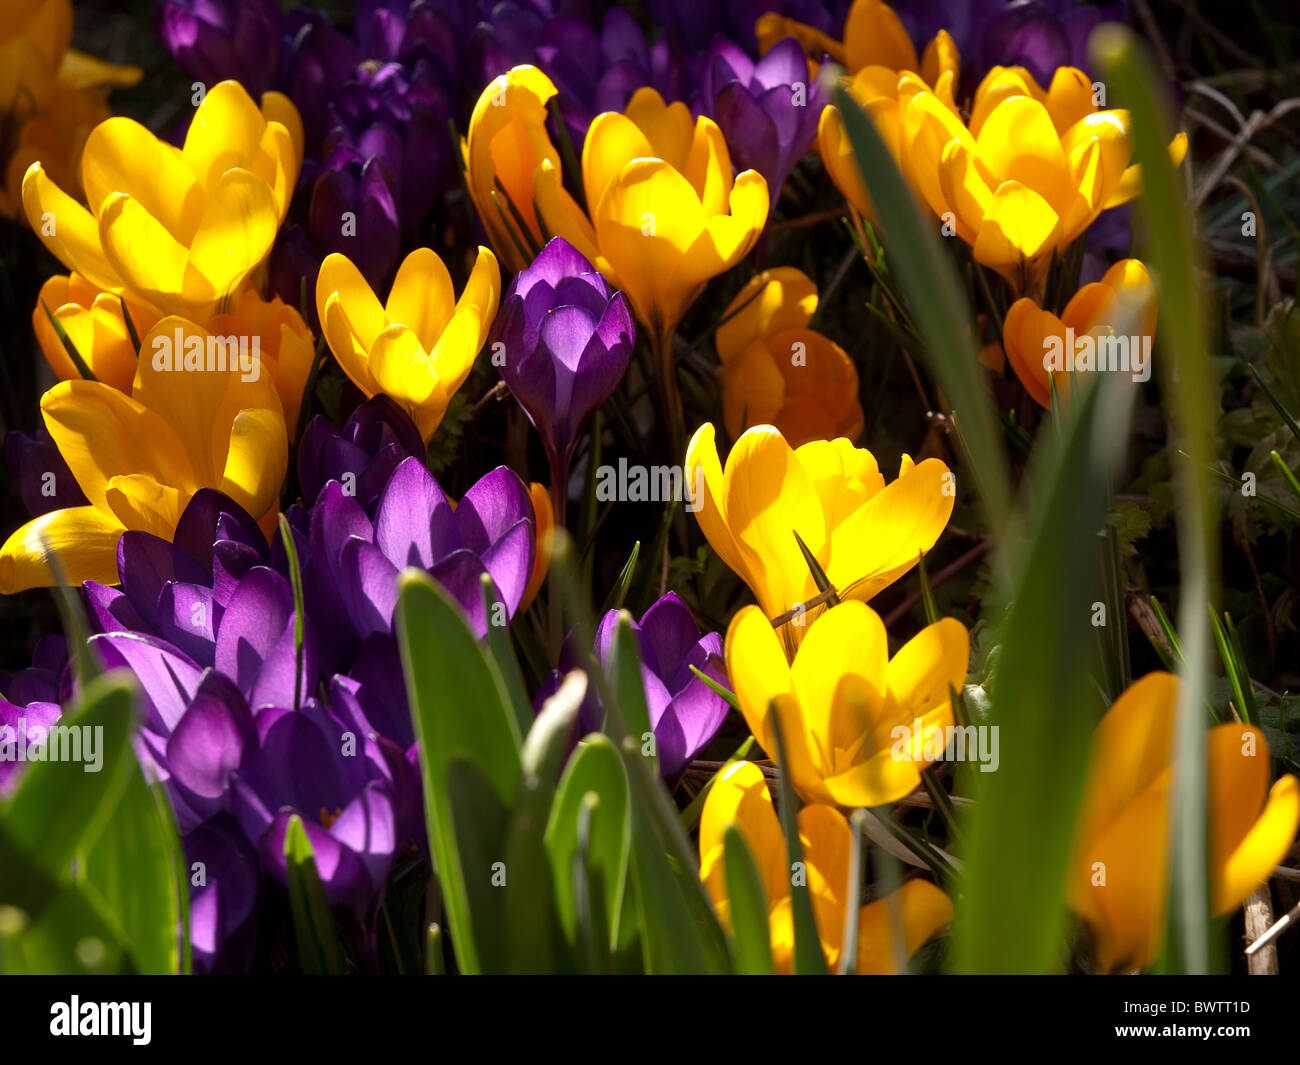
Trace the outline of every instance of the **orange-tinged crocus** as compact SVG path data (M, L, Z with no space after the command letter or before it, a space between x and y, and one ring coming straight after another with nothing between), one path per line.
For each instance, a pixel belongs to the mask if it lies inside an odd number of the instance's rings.
M538 482L531 482L528 486L528 495L534 509L536 550L532 570L518 609L521 613L529 607L536 597L548 573L554 524L554 514L549 489Z
M722 366L724 420L731 437L739 437L750 424L773 424L794 448L816 439L856 438L863 428L863 413L858 400L858 379L855 366L845 351L830 338L808 327L819 300L815 284L797 268L781 267L761 272L743 288L725 311L714 341Z
M535 176L544 160L558 171L561 159L546 129L547 103L558 91L547 75L534 66L522 65L494 78L480 95L470 119L468 136L462 138L461 145L467 188L493 247L511 272L523 271L544 243L532 195Z
M744 607L732 620L725 639L726 662L740 708L752 733L773 758L778 750L774 725L779 723L788 762L783 766L803 800L845 806L876 806L902 799L919 785L921 769L941 755L952 725L951 691L960 691L967 673L970 635L958 621L945 618L927 626L890 658L884 625L878 615L862 602L846 601L819 615L809 626L790 664L781 639L759 607ZM778 722L772 722L768 708L774 706Z
M1134 168L1129 114L1123 110L1098 110L1088 77L1076 68L1060 67L1045 91L1024 68L993 68L975 94L969 127L935 92L919 91L909 99L900 114L899 153L912 183L939 219L971 247L976 260L1003 275L1019 292L1031 291L1042 280L1054 254L1072 243L1103 211L1131 199L1141 188L1140 172ZM1176 163L1186 151L1186 135L1179 133L1169 149Z
M751 762L740 761L724 770L709 792L701 817L699 838L702 879L724 926L732 925L724 862L724 840L727 826L736 825L750 850L765 890L769 914L769 933L775 970L790 973L795 952L791 892L793 875L787 859L786 843L761 770ZM868 976L900 972L899 960L905 961L952 920L953 908L947 894L926 880L909 879L895 894L860 907L858 937L854 971ZM829 967L834 970L840 962L849 892L849 865L852 837L849 823L835 807L815 803L799 810L798 826L806 879L819 939ZM895 943L895 928L902 928L901 942Z
M802 539L841 598L868 600L915 565L920 552L932 548L952 514L956 482L945 464L936 458L916 464L905 454L897 479L887 485L872 454L844 439L811 442L793 450L774 426L758 426L745 431L733 448L723 469L717 454L714 425L707 423L697 430L687 450L685 481L702 531L715 551L748 584L764 614L773 620L819 594L794 533Z
M171 540L183 508L201 487L218 488L260 521L267 533L272 529L289 457L283 413L268 375L205 368L213 347L211 333L185 320L167 316L142 338L141 353L130 395L100 381L72 380L59 383L42 397L41 408L46 427L90 504L50 512L20 527L0 548L0 594L53 584L48 552L56 552L72 584L90 579L110 584L117 582L116 547L122 531L139 529Z
M449 273L439 256L428 248L416 249L400 264L386 303L382 305L355 265L342 254L333 253L324 260L317 279L316 300L323 333L341 368L368 398L384 392L408 412L426 442L432 437L453 395L464 382L487 337L498 308L500 293L500 270L492 251L480 246L475 264L459 300L455 298Z
M824 54L853 74L869 67L895 72L921 70L924 64L935 61L935 53L944 50L955 50L951 36L943 29L927 46L924 57L919 60L911 37L892 8L879 0L855 0L846 16L842 40L838 41L808 25L772 12L762 15L755 26L759 47L764 54L784 37L795 37L809 54L811 73L817 73L817 60Z
M1138 680L1115 701L1095 731L1068 897L1073 908L1087 924L1098 968L1109 973L1151 965L1160 950L1165 927L1173 740L1179 680L1174 675L1157 671ZM1262 730L1252 724L1228 723L1211 728L1206 735L1208 790L1208 852L1212 910L1217 916L1229 913L1271 875L1294 841L1300 819L1300 784L1293 775L1282 776L1270 786L1272 771L1267 740Z
M582 152L582 181L588 211L584 212L562 186L559 164L543 158L533 185L537 206L547 233L564 237L627 296L660 357L660 371L671 373L671 339L681 319L707 281L735 265L752 248L767 221L769 202L766 180L753 169L734 177L728 149L719 127L707 116L693 117L685 102L666 103L655 89L646 86L635 93L623 113L607 112L597 116L589 128Z
M80 170L87 206L83 206L52 182L38 162L24 176L22 194L28 221L49 249L69 267L98 288L200 323L228 308L232 299L269 253L295 185L302 153L301 121L291 101L277 93L266 93L260 109L237 82L225 81L211 88L195 112L182 149L171 146L131 119L116 116L98 124L86 140Z
M1151 348L1156 327L1157 307L1154 287L1146 267L1137 259L1125 259L1113 265L1100 280L1081 287L1066 305L1061 317L1041 308L1030 296L1020 298L1009 309L1003 325L1003 348L1012 367L1032 398L1042 407L1050 407L1052 381L1062 398L1069 395L1073 373L1100 370L1129 373L1137 381L1149 379Z
M58 181L80 194L77 165L86 136L96 124L110 116L105 100L110 87L135 85L143 75L139 68L106 63L69 48L74 25L71 0L7 0L0 30L0 130L4 131L0 149L9 154L0 156L0 215L11 218L20 215L22 177L30 165L40 158Z
M136 352L123 312L121 297L101 291L77 274L52 276L43 284L32 317L33 328L42 352L55 376L61 380L80 378L81 374L50 320L51 315L63 330L94 378L129 394L136 371ZM156 323L158 316L145 306L128 302L127 312L138 335L146 334Z
M59 380L77 379L83 376L49 320L53 315L93 377L131 395L137 367L135 347L126 323L128 315L138 337L150 332L159 317L145 306L128 301L124 317L122 298L99 290L77 275L51 277L43 286L32 321L42 352ZM230 312L212 317L205 326L211 335L249 342L256 337L258 362L269 374L281 402L291 440L294 436L303 393L315 353L313 336L298 312L277 297L265 301L252 289L244 289L232 302Z

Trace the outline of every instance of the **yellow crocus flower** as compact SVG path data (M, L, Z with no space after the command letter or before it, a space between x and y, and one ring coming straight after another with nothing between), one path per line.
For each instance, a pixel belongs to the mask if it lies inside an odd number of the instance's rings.
M685 480L700 528L717 554L748 584L764 614L774 619L819 594L795 535L796 531L841 597L866 601L915 566L919 552L932 548L952 514L956 483L944 462L930 458L916 465L904 454L897 479L887 485L872 454L844 439L809 442L794 450L772 426L751 427L736 442L723 469L717 454L714 425L706 423L697 430L687 449Z
M71 582L117 583L116 548L122 531L141 530L171 539L180 515L196 491L206 486L221 490L258 520L268 534L272 530L288 461L286 429L280 404L268 374L206 368L211 335L195 324L173 316L160 320L144 338L130 395L100 381L70 380L55 385L40 401L45 425L90 504L53 511L22 525L0 548L0 594L53 584L48 552L56 552Z
M451 399L467 377L496 317L500 293L500 270L492 251L480 246L475 264L459 300L455 299L450 275L438 254L427 248L416 249L401 263L384 306L354 264L340 253L333 253L324 260L317 278L316 303L324 335L342 370L368 398L385 392L409 413L426 442L432 437Z
M32 317L34 332L49 366L59 380L70 380L81 376L50 320L50 315L58 322L95 378L129 394L136 371L136 354L123 313L123 302L120 297L101 291L76 273L50 277L42 286ZM128 303L127 311L138 334L143 335L155 325L158 316L144 306Z
M229 307L229 302L269 253L296 183L302 152L302 125L293 103L279 93L266 93L260 109L237 82L226 80L210 89L194 114L183 148L172 147L135 121L116 116L98 124L86 140L80 170L87 206L83 206L50 180L39 162L27 169L22 188L24 208L32 228L59 259L97 288L200 323Z
M774 704L785 745L788 774L803 800L845 806L876 806L899 800L920 785L920 771L943 750L952 721L951 690L960 691L967 672L970 639L965 627L953 619L942 619L926 627L890 658L882 619L864 603L848 600L819 615L810 625L790 664L779 636L758 607L745 607L733 619L726 634L725 657L736 696L750 730L771 757L778 749L769 707Z
M900 111L899 153L915 188L937 216L971 246L976 261L1002 274L1018 292L1032 291L1044 276L1054 253L1066 249L1103 211L1128 201L1141 189L1140 171L1134 165L1128 112L1097 109L1087 75L1071 67L1057 69L1051 87L1044 91L1023 68L994 68L976 92L969 126L935 93L919 90ZM1176 164L1186 152L1186 135L1179 133L1169 147Z
M137 368L136 352L125 321L122 298L97 289L76 274L54 276L45 282L32 317L37 339L49 365L60 381L82 377L49 319L52 314L67 335L94 378L130 395ZM253 289L245 289L233 300L230 313L215 315L205 325L213 336L258 338L259 363L268 370L281 403L291 440L294 436L303 393L315 353L313 336L298 312L277 297L266 302ZM138 336L144 337L156 324L159 317L143 305L127 302L127 312Z
M702 879L724 925L731 926L724 862L724 833L729 825L737 825L751 852L764 886L769 909L769 930L774 966L777 972L788 973L792 970L794 943L791 879L785 840L760 768L742 760L723 771L709 792L701 817L699 839ZM829 967L836 968L842 951L848 897L851 827L843 815L831 806L816 804L803 807L797 817L806 878L819 939ZM891 908L897 905L904 941L896 952L907 959L952 920L953 907L946 893L927 881L911 878L893 895L860 907L855 972L866 975L897 974Z
M1098 969L1109 972L1146 967L1155 960L1164 936L1167 887L1172 753L1179 680L1171 674L1156 671L1135 682L1113 703L1095 731L1069 890L1070 904L1088 926ZM1268 743L1263 731L1254 725L1226 722L1207 731L1208 849L1212 911L1217 915L1228 914L1268 877L1290 848L1300 822L1300 784L1292 774L1280 777L1270 788L1271 766Z
M853 362L843 348L824 335L808 327L819 300L816 286L800 269L781 266L761 273L744 286L723 314L723 323L716 332L715 343L722 366L724 420L729 433L736 438L751 424L773 424L794 447L817 439L856 438L863 428L863 414L858 398L859 381Z
M729 153L720 129L708 116L693 117L685 102L666 103L655 89L646 86L634 94L624 113L607 112L597 116L589 128L582 152L582 181L588 211L584 213L564 188L558 163L543 158L535 175L534 196L546 232L564 237L625 294L660 356L661 372L672 372L670 342L682 317L708 281L735 265L752 248L767 221L769 201L766 180L753 169L734 177Z
M1076 344L1084 340L1095 348L1099 338L1115 336L1123 318L1136 314L1123 339L1131 361L1134 346L1150 344L1154 337L1157 313L1155 291L1148 271L1138 259L1125 259L1113 265L1100 280L1081 287L1067 304L1060 317L1038 306L1030 296L1023 297L1010 306L1003 325L1003 346L1009 362L1031 397L1042 407L1050 407L1052 378L1044 358L1056 352L1073 357L1066 345L1072 333ZM1054 373L1057 392L1063 397L1069 395L1071 372Z
M20 215L22 177L31 164L40 158L57 180L80 194L77 165L86 136L92 127L109 116L105 100L110 87L136 85L143 73L139 68L106 63L68 47L74 30L71 0L6 0L4 18L0 22L0 129L6 131L1 146L9 155L0 155L0 216L11 218Z
M547 102L558 92L549 77L536 67L524 65L513 68L490 82L478 99L470 120L468 136L462 138L461 145L467 187L481 221L497 254L513 273L524 269L544 243L533 200L534 177L544 160L558 170L561 159L546 130Z

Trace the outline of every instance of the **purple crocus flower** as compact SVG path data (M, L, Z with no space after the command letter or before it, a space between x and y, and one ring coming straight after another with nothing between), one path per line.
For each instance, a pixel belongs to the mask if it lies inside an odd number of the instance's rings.
M675 593L669 592L649 607L638 622L632 621L641 657L642 677L662 777L673 790L693 757L710 742L727 716L728 704L691 671L693 666L725 686L726 682L722 640L718 633L702 634L688 607ZM596 633L594 650L601 667L607 667L610 660L619 611L611 609L602 618ZM604 712L595 688L591 686L579 712L576 737L602 728ZM534 700L537 708L557 690L563 675L580 664L571 642L566 641L560 666L542 686Z
M788 174L807 151L814 138L824 101L819 84L810 80L805 52L793 37L780 41L756 63L735 43L720 36L715 38L702 64L697 111L713 118L723 133L736 170L755 169L765 177L770 193L770 210L774 210Z
M553 238L527 269L516 275L502 299L492 336L492 351L502 350L501 376L540 433L548 457L553 495L567 483L568 466L586 420L611 394L627 369L636 333L622 292L612 293L604 279L582 255L562 238ZM563 513L557 507L556 522L563 523Z
M14 430L4 434L4 456L7 469L29 514L36 517L56 509L86 505L88 501L42 421L32 434Z
M297 470L303 498L310 506L328 481L339 481L371 517L380 493L397 465L406 458L425 454L422 438L409 416L388 396L380 394L356 407L340 431L325 416L317 416L307 425L298 449Z
M463 608L472 629L481 637L490 623L503 624L515 613L526 587L533 563L535 522L526 489L512 470L502 466L482 477L454 507L428 470L414 457L399 463L379 498L373 521L338 481L326 484L311 514L309 536L311 581L331 583L337 590L347 619L359 642L378 634L391 635L399 572L410 565L423 568L442 584ZM479 581L484 573L490 576L503 617L487 617Z
M281 884L288 880L283 846L292 815L300 816L313 848L316 863L330 906L349 910L367 924L381 900L393 858L400 844L397 805L387 764L376 743L353 732L348 725L314 699L295 710L279 707L266 707L256 716L254 736L242 759L233 786L235 815L246 837L256 845L264 865Z
M194 971L201 974L240 974L248 971L253 960L259 911L262 875L257 852L247 841L235 820L227 814L218 814L185 836L182 842L190 877L190 938Z
M35 648L31 666L0 680L0 799L15 789L25 763L19 756L20 737L24 744L39 745L43 743L50 727L61 718L61 704L72 697L74 684L66 638L58 633L41 637Z
M280 65L283 31L283 18L277 0L161 0L158 6L159 34L170 53L190 75L210 86L229 78L238 79L254 98L275 87Z
M43 746L50 726L57 723L61 715L61 706L56 702L34 701L22 706L0 696L0 798L4 798L16 788L27 760L27 752L33 748Z

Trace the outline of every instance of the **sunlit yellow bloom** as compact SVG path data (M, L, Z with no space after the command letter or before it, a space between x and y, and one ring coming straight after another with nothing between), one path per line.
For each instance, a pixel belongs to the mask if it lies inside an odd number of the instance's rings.
M900 146L901 117L914 96L929 92L959 120L959 113L954 97L959 75L959 58L955 47L945 33L935 40L943 45L928 51L923 75L909 70L898 72L879 66L868 66L842 81L850 96L869 114L901 169L909 171ZM827 171L845 198L859 213L875 218L874 210L845 129L842 116L836 106L827 106L819 119L818 148Z
M1070 885L1070 903L1089 928L1099 969L1106 971L1144 967L1154 961L1163 940L1168 873L1171 766L1178 681L1171 673L1151 673L1134 683L1115 701L1095 731ZM1230 912L1270 875L1292 845L1300 819L1300 786L1293 775L1282 776L1270 788L1271 768L1268 742L1259 727L1229 722L1207 732L1208 848L1212 911L1218 916Z
M512 273L524 269L533 258L524 249L539 249L544 244L533 201L534 176L545 159L558 171L561 159L546 130L547 103L558 91L548 77L535 66L518 66L494 79L481 94L470 119L469 134L461 142L467 186L480 219L495 250ZM519 230L522 220L526 233Z
M708 281L736 264L754 245L767 220L769 202L766 180L751 169L734 178L728 149L719 127L707 116L694 117L684 102L666 103L653 88L645 87L635 92L624 113L607 112L597 116L589 128L582 153L582 180L589 215L583 212L562 185L559 165L551 159L542 160L533 185L537 206L547 233L564 237L625 294L662 355L682 316Z
M1039 307L1031 297L1021 297L1008 310L1003 329L1003 346L1009 362L1033 399L1043 407L1051 406L1051 376L1061 397L1069 394L1071 374L1067 371L1077 365L1097 365L1094 360L1100 338L1114 336L1129 322L1122 338L1127 359L1133 360L1133 350L1154 339L1157 311L1154 286L1144 265L1136 259L1126 259L1114 264L1100 280L1081 287L1071 298L1060 317ZM1071 335L1076 341L1071 356L1080 361L1090 347L1094 353L1086 362L1069 362L1061 372Z
M521 613L531 605L545 580L549 568L552 530L555 524L549 490L538 482L531 482L528 487L528 494L533 507L536 524L536 550L532 571L518 609Z
M299 312L276 296L269 301L264 300L253 290L245 289L234 300L229 313L216 316L209 321L207 328L213 335L259 337L261 364L266 368L280 400L290 440L295 439L304 391L315 355L315 343L312 333Z
M892 8L878 0L855 0L846 16L842 41L837 41L813 27L774 13L763 14L757 22L756 30L760 52L764 53L785 37L795 37L809 55L811 72L817 73L817 60L825 54L854 74L866 68L875 68L887 72L920 71L942 62L941 53L956 52L951 36L943 29L927 46L924 56L919 59L910 36ZM932 84L935 77L926 77Z
M793 267L781 267L759 273L739 293L726 310L714 341L723 367L723 408L726 427L733 439L753 424L773 424L794 448L812 439L856 438L863 428L863 413L858 400L858 377L852 360L838 344L808 326L819 300L815 284L804 274Z
M76 166L85 140L92 127L110 115L104 101L110 87L135 85L143 74L139 68L105 63L68 48L72 36L73 14L70 0L7 0L0 30L0 200L0 215L11 218L20 214L22 174L39 158L56 181L77 193L81 192Z
M224 309L268 254L294 188L302 153L301 123L292 102L278 93L266 93L260 109L237 82L225 81L210 90L194 115L182 150L169 145L132 120L118 116L99 123L87 138L80 165L87 208L52 182L40 163L32 165L22 182L23 203L30 224L54 255L96 287L202 323Z
M872 454L844 439L811 442L792 450L775 427L759 426L747 430L732 448L724 471L716 450L714 427L708 422L697 430L689 445L685 465L696 518L714 551L748 584L764 614L774 619L816 595L818 590L793 534L798 533L842 598L868 600L916 564L919 552L932 548L949 519L954 505L955 482L944 462L929 458L917 465L905 454L898 478L887 486Z
M0 549L0 592L9 593L54 583L45 546L57 553L73 584L89 579L116 584L116 543L124 530L137 528L171 540L181 512L200 487L218 488L259 520L266 532L272 529L289 457L284 419L274 388L264 373L246 381L238 371L175 368L182 357L209 349L208 331L182 319L167 316L142 338L142 348L130 396L101 381L65 380L47 392L40 403L45 425L90 505L53 511L20 527ZM164 351L174 356L171 369L162 368ZM174 351L178 330L184 352Z
M1067 247L1106 209L1128 201L1140 190L1140 173L1131 166L1133 148L1127 111L1097 109L1088 77L1076 68L1060 67L1046 91L1022 68L993 68L975 94L969 128L935 92L919 91L901 109L898 150L913 184L932 211L972 247L975 260L1001 273L1019 291L1029 290L1044 276L1054 253ZM1185 154L1186 136L1180 133L1169 148L1175 163Z
M737 826L749 847L763 883L769 909L769 931L775 970L786 974L793 968L794 940L791 883L785 840L760 768L744 760L725 769L708 794L700 821L701 877L725 926L732 927L724 863L724 834L729 824ZM808 888L821 947L832 970L840 963L849 890L849 867L852 837L849 822L833 807L815 803L798 811L798 826ZM912 878L892 895L860 908L855 973L877 975L898 973L893 930L901 926L902 940L896 952L905 960L952 920L953 908L948 896L930 882Z
M919 786L921 768L940 757L953 721L950 692L961 690L968 669L969 635L959 622L946 618L926 627L890 658L884 625L878 615L862 602L846 601L821 614L809 626L791 664L777 632L758 607L744 607L733 619L726 634L725 653L729 676L748 727L767 753L776 758L778 747L768 707L774 703L786 749L786 769L803 800L846 806L876 806L899 800Z
M33 327L43 353L56 377L62 381L82 377L50 322L46 307L64 330L95 378L129 394L136 371L136 353L123 316L122 301L118 296L99 290L77 274L52 276L43 284L32 318ZM142 336L156 324L157 314L138 304L129 304L128 313L138 335Z
M316 302L324 336L344 372L368 398L384 392L409 413L426 442L432 437L451 399L467 377L495 319L500 295L500 270L492 251L480 246L474 267L458 302L447 269L436 253L426 247L410 252L397 271L386 305L382 305L358 269L344 256L335 252L326 258L317 277Z
M122 299L96 289L78 275L51 277L43 286L33 317L33 326L45 357L60 381L82 377L46 315L47 305L95 378L131 395L136 371L136 353L122 313ZM291 440L295 434L302 397L315 352L313 336L298 312L277 297L266 302L252 289L245 289L234 299L230 313L213 316L205 328L214 336L256 339L259 363L269 374L281 402ZM148 308L128 301L128 313L138 336L142 337L157 324L158 316Z

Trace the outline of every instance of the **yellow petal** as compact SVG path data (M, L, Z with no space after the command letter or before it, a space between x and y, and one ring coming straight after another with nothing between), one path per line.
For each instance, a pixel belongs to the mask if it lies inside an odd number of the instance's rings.
M612 171L616 172L626 162L638 155L648 155L663 159L679 171L686 172L688 155L693 149L693 141L698 135L698 124L692 117L690 109L683 101L666 103L656 89L650 86L643 86L634 92L625 109L626 117L638 127L644 135L650 150L625 157Z
M123 290L122 280L104 252L96 219L80 204L49 180L39 163L33 163L24 176L22 190L24 211L31 227L50 251L68 267L99 288L120 294Z
M972 253L977 261L998 271L1014 285L1023 287L1046 269L1052 251L1060 244L1061 221L1049 203L1035 191L1015 181L1006 181L996 190L978 230Z
M93 506L83 506L52 511L28 522L13 533L0 548L0 594L12 594L32 588L52 586L56 581L48 563L51 553L56 554L70 582L75 586L88 579L109 585L117 583L116 552L118 540L124 529L111 515Z
M953 919L953 906L948 896L936 886L923 879L908 880L895 894L862 907L859 917L859 934L856 972L863 975L890 975L898 973L893 939L896 923L891 914L891 907L896 906L903 935L902 957L909 958Z
M323 333L339 365L356 386L369 398L381 391L368 367L369 348L362 345L344 308L343 297L335 291L327 297L321 317Z
M81 172L87 201L93 212L114 192L130 193L143 208L184 245L192 237L205 204L205 193L175 148L159 140L146 128L133 120L122 117L113 117L95 127L88 136L82 153Z
M727 565L752 587L755 583L727 522L725 508L725 481L716 446L714 425L706 422L697 429L689 442L684 462L684 477L687 509L692 511L711 547Z
M223 175L233 168L247 168L254 159L266 128L266 120L261 111L239 82L228 79L208 89L191 122L182 151L185 162L202 187L213 191Z
M232 169L222 174L210 196L208 205L190 245L188 268L185 277L185 301L192 306L209 290L217 301L222 301L235 292L253 270L261 264L270 252L279 224L278 209L271 190L263 180L246 170Z
M829 967L837 966L842 947L852 841L852 831L846 818L833 807L819 803L805 806L799 811L797 820L810 897L820 942Z
M768 705L779 697L790 697L794 692L794 682L780 641L770 623L759 608L751 605L743 608L733 617L726 634L725 653L728 675L731 679L741 711L753 734L770 754L776 755L774 738L768 729Z
M735 824L743 834L764 882L770 905L790 894L789 880L785 872L785 843L763 774L754 763L741 761L723 771L709 792L701 815L699 835L701 878L725 921L727 894L723 861L725 828Z
M145 472L114 476L109 482L106 491L107 504L114 517L126 528L145 532L169 540L173 537L179 518L190 498L190 493L160 481Z
M220 488L256 519L277 509L278 499L288 467L288 443L283 417L278 410L263 408L242 409L235 418L230 431L228 451Z
M827 576L835 587L857 599L868 600L915 565L920 552L932 548L951 516L956 497L950 470L938 459L927 459L886 486L831 531Z
M951 692L961 693L966 678L970 653L969 633L961 623L951 618L943 618L923 629L903 646L890 660L886 674L887 698L883 717L890 722L910 724L912 718L924 718L939 710L939 723L944 727L951 724Z
M844 30L844 46L847 65L852 72L869 65L884 66L897 71L917 71L919 66L914 45L898 17L889 6L879 0L855 0L846 19Z
M194 485L193 468L184 446L164 419L138 402L104 383L75 380L59 383L42 397L41 409L47 429L90 503L106 510L106 491L109 480L116 475L148 472L161 481Z
M345 323L363 352L367 351L387 323L384 308L356 266L341 253L333 253L325 258L318 273L316 285L316 303L321 322L326 321L326 306L331 296L337 294L339 301L340 322ZM327 331L332 347L334 339Z
M817 286L803 272L793 267L778 267L760 272L746 284L723 312L722 321L717 330L715 341L720 360L724 363L756 338L768 337L779 331L806 326L817 308L818 300Z
M450 276L440 257L429 248L419 248L408 254L399 267L391 289L384 313L388 324L400 324L410 327L424 348L431 349L449 320L454 307L454 295Z
M166 313L200 314L213 307L212 291L194 293L197 301L192 308L185 298L185 280L187 272L188 249L177 241L163 225L128 193L114 193L103 202L99 215L99 233L103 249L114 271L133 295L138 295Z

